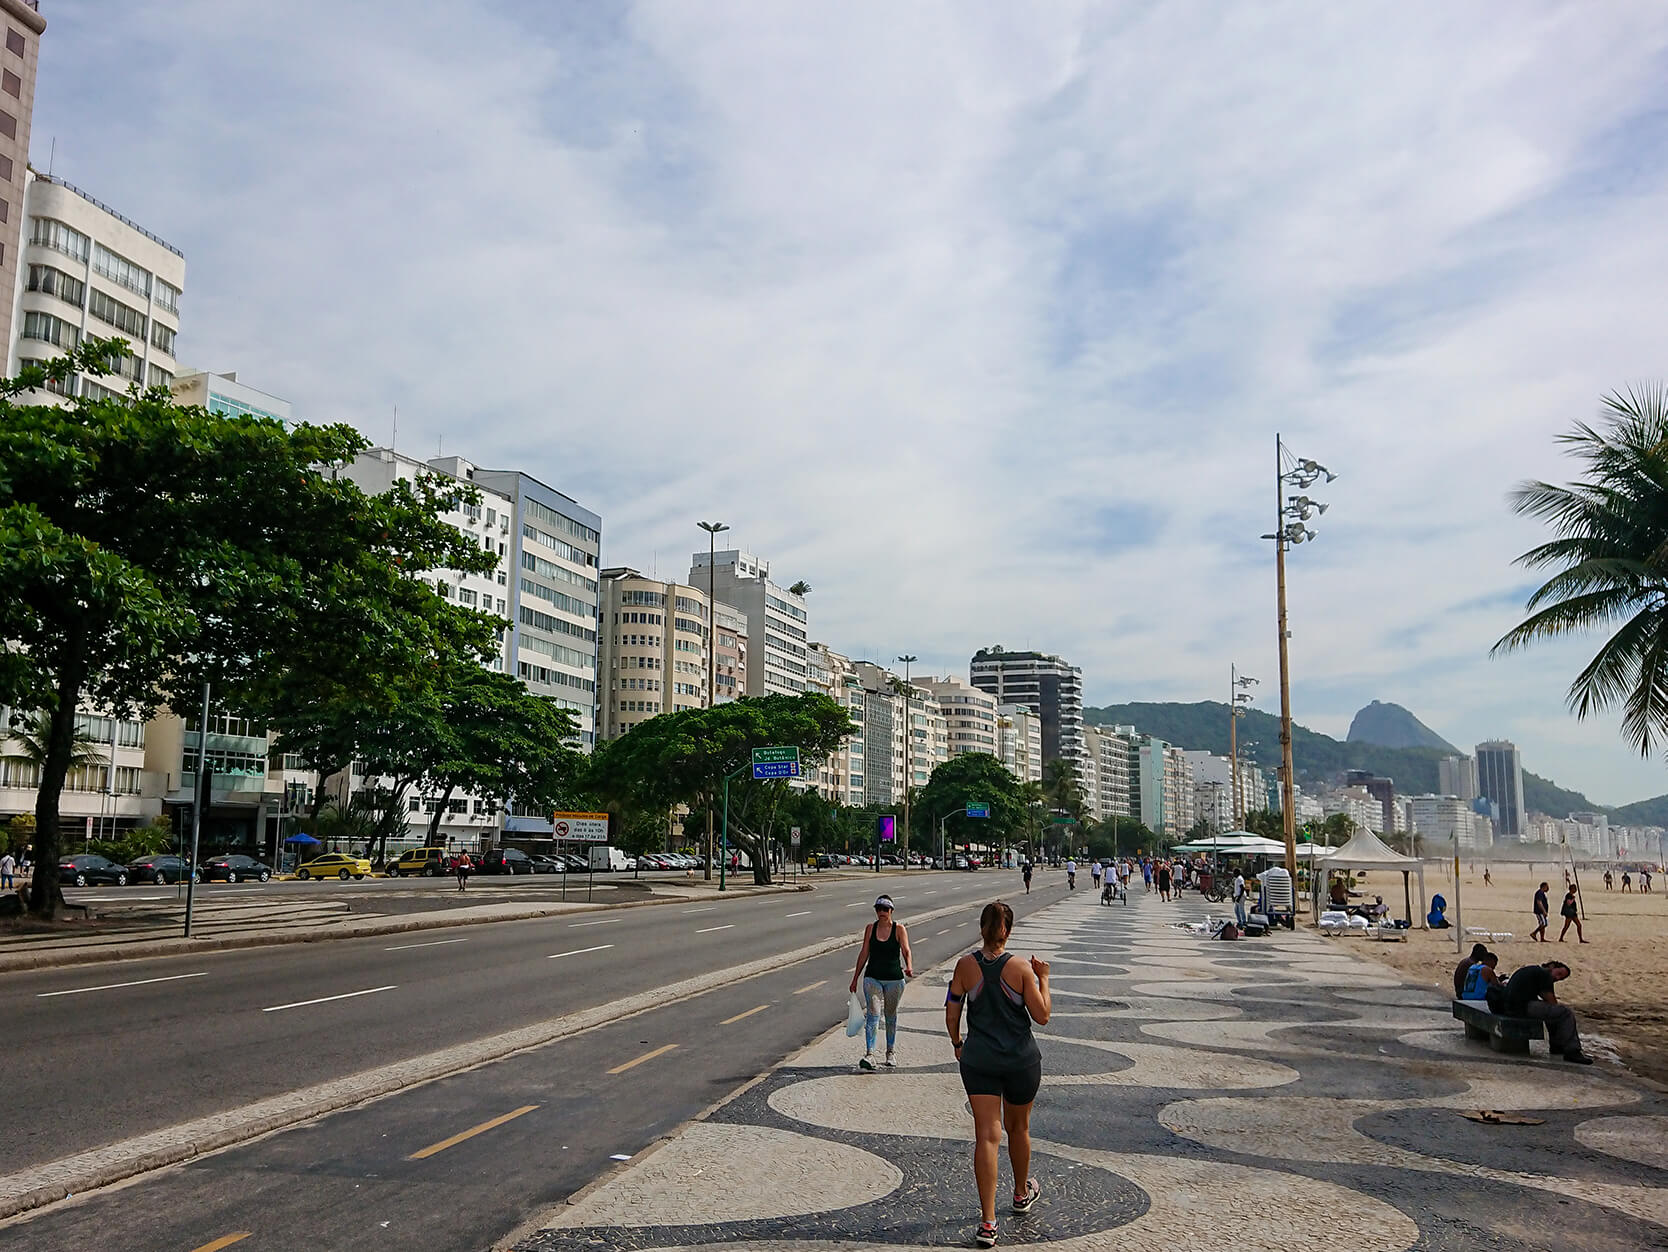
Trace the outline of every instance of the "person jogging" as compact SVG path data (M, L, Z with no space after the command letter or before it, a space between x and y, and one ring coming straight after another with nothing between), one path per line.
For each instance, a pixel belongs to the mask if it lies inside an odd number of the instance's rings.
M1006 949L1015 922L1012 908L1000 900L986 905L980 916L981 947L958 960L946 997L946 1025L975 1122L974 1172L982 1214L974 1239L978 1247L992 1248L998 1239L995 1215L1001 1138L1005 1128L1013 1177L1012 1212L1022 1215L1031 1211L1041 1191L1038 1182L1030 1176L1030 1112L1042 1078L1041 1054L1032 1031L1033 1023L1046 1026L1051 1014L1048 964L1034 956L1027 961L1013 961ZM961 1033L965 1003L968 1033Z
M876 920L865 928L850 991L856 993L861 979L865 1013L865 1053L859 1064L860 1069L871 1072L876 1068L873 1057L880 1020L884 1014L886 1049L883 1065L894 1068L898 1010L907 977L913 977L912 955L906 929L893 921L893 900L884 893L874 901Z

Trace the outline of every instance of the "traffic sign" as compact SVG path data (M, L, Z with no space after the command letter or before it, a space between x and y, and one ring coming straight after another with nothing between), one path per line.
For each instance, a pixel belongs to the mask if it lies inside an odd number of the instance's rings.
M609 818L607 813L557 812L553 814L552 831L554 839L585 842L606 843L608 839L608 826Z
M968 804L965 809L966 816L970 818L983 818L988 819L990 815L989 804Z
M790 828L790 842L792 846L797 848L801 845L802 837L801 828L797 826Z
M753 749L752 754L752 777L756 780L764 780L794 778L800 776L799 748L795 746L776 746Z

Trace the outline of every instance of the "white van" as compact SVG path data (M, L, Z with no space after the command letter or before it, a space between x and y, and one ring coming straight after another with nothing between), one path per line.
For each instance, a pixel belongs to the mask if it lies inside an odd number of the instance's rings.
M589 848L589 862L591 870L599 872L624 871L635 868L635 861L620 850L610 845L594 845Z

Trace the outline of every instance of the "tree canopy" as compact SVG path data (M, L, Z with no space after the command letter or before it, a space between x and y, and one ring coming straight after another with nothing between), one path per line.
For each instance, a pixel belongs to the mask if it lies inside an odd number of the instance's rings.
M923 827L917 833L929 841L927 846L936 850L939 821L944 820L946 838L950 843L995 842L1004 838L1022 837L1028 818L1028 797L1019 779L995 757L984 753L967 753L939 764L914 800L913 814L918 814ZM989 819L968 818L962 810L977 803L990 805Z

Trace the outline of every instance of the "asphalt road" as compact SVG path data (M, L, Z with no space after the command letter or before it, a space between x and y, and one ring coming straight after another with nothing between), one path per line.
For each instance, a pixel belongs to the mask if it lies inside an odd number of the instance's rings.
M0 1138L1 1174L270 1096L532 1023L845 933L858 934L880 883L899 901L899 918L964 901L970 906L1018 888L1018 874L996 871L967 874L920 872L827 880L816 892L702 900L429 932L0 975L0 1019L6 1022L8 1134Z
M0 1227L7 1252L96 1247L104 1252L198 1252L225 1248L341 1252L398 1247L479 1252L745 1083L842 1019L854 949L734 984L446 1079L29 1215ZM851 929L868 917L873 885L858 881L811 895L725 902L712 913L684 917L675 907L635 912L672 915L626 943L625 920L604 928L639 968L671 980L683 954L705 967ZM1016 874L926 875L891 884L901 918L964 898L968 913L911 929L918 970L971 945L977 934L973 904L1015 885ZM364 997L335 1004L309 1019L315 1034L367 1035L398 997ZM624 991L612 979L624 966L567 964L558 989L535 989L536 1002ZM535 926L518 924L517 957L496 956L532 979L545 979L549 941ZM1007 894L1020 917L1062 898L1061 874L1040 875L1033 895ZM435 965L490 966L471 942L429 951ZM737 927L702 946L696 922ZM446 998L440 985L406 983L423 989L430 1012ZM813 914L785 928L783 914L808 908Z

